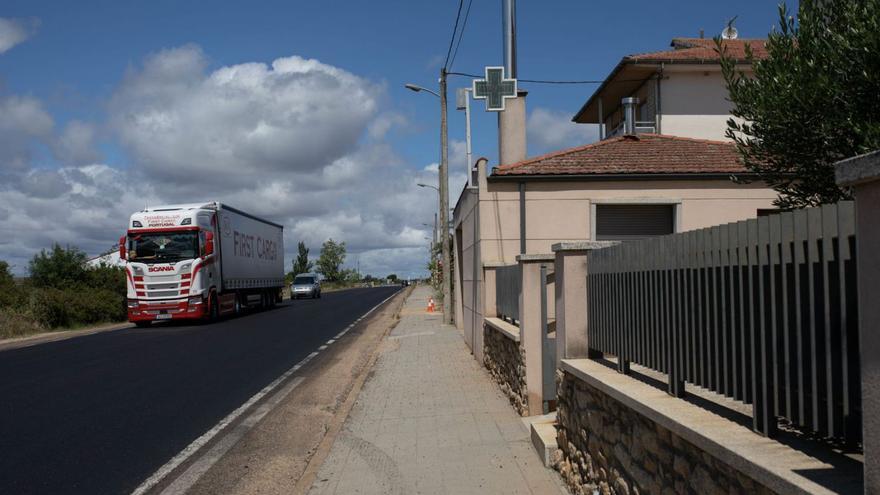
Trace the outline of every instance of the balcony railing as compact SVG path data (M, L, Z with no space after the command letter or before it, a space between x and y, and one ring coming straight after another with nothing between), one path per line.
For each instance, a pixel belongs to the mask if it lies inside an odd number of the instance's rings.
M635 130L636 134L645 133L656 133L655 121L636 121ZM623 121L604 137L608 138L615 137L619 135L623 135L625 126L625 122Z

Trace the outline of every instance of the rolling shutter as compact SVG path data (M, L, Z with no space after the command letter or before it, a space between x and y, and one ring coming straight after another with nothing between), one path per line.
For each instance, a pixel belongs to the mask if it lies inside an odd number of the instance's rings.
M629 205L625 204L596 204L596 240L634 240L674 233L674 211L675 205L669 204L656 205L646 204Z

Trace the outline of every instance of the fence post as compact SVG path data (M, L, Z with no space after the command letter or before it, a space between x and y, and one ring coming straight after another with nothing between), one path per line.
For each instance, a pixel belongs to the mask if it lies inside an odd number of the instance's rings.
M561 359L573 359L589 357L588 322L587 290L586 281L588 270L587 258L589 251L618 244L616 241L585 241L581 242L565 242L552 245L555 259L555 294L557 323L556 328L556 340L557 350L555 367L559 368Z
M543 325L541 319L541 265L554 261L554 256L550 254L525 254L516 256L521 268L522 284L521 298L519 306L520 344L523 348L526 371L527 402L530 414L541 414L543 410L543 375L542 360L544 336L542 334Z
M862 408L862 426L864 457L864 483L865 493L880 493L880 307L877 303L880 298L877 281L880 277L880 228L877 217L880 212L880 150L845 160L836 163L836 178L839 185L852 187L854 192L856 217L857 288L858 294Z

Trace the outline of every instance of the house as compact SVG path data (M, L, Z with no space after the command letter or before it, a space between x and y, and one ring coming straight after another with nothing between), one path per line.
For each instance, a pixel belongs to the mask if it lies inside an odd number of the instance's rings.
M720 57L713 39L695 38L674 38L670 50L624 56L599 88L571 120L580 123L600 124L600 139L618 136L624 133L625 112L624 98L635 98L634 129L639 132L721 140L725 139L726 122L729 118L730 104L721 71ZM749 74L750 66L745 59L748 48L757 59L765 58L767 54L763 40L749 39L722 40L722 47L727 55L737 61L739 70Z
M676 38L672 50L625 57L572 119L576 122L602 124L608 131L595 143L489 167L486 158L476 161L476 187L465 188L455 205L453 217L455 259L454 270L454 319L478 360L482 360L483 318L495 315L494 269L515 263L518 255L551 253L551 246L558 242L600 240L629 240L690 230L754 217L771 207L777 194L761 182L748 182L754 178L743 166L733 144L723 136L730 109L712 40ZM724 47L738 59L744 58L746 44L763 57L763 43L758 40L727 40Z

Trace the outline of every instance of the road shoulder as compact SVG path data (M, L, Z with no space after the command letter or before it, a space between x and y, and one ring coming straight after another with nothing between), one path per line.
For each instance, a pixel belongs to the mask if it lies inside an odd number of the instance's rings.
M379 345L396 324L400 310L410 290L403 290L345 335L326 347L296 373L296 377L302 379L297 386L206 471L187 492L192 494L209 493L247 494L254 493L290 493L304 475L313 477L315 469L309 469L311 462L318 464L327 453L373 363ZM168 482L156 487L153 493L160 493L176 476L170 476Z
M115 323L109 323L72 330L66 330L62 329L30 335L5 339L0 339L0 351L16 349L53 342L111 331L134 328L134 325L128 322L117 322Z

